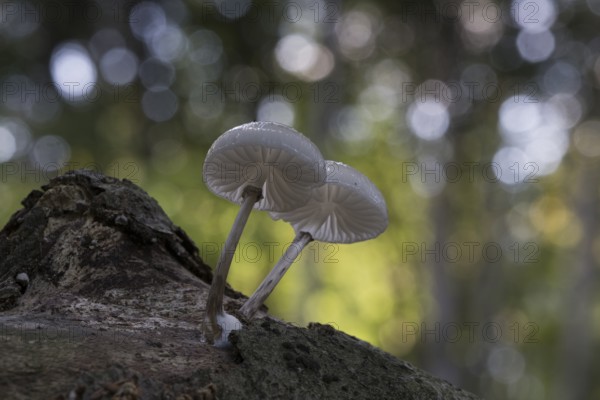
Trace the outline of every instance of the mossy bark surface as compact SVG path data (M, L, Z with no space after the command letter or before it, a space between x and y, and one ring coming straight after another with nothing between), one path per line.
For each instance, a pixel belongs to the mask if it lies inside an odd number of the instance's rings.
M314 324L301 328L273 319L263 312L260 319L244 322L244 328L231 334L232 347L225 351L205 344L200 330L206 295L212 278L211 269L199 258L196 246L184 232L172 223L157 203L135 184L87 171L74 171L53 180L41 190L33 191L23 202L24 208L16 212L0 233L0 392L5 399L346 399L472 399L477 397L428 374L368 344L325 325ZM227 287L226 310L235 315L245 298L239 293Z

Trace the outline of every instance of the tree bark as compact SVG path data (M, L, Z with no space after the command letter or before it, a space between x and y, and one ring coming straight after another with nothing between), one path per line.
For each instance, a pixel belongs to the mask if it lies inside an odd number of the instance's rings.
M205 343L200 330L207 292L212 278L211 270L198 256L197 248L187 235L170 221L159 205L142 190L127 180L122 181L89 171L75 171L54 179L40 191L34 190L23 202L24 208L15 213L0 233L0 394L7 399L359 399L473 399L477 397L428 374L368 344L325 325L314 324L301 328L273 319L263 312L261 320L245 321L237 312L244 299L241 294L227 287L225 309L244 321L244 328L231 334L232 347L224 352Z

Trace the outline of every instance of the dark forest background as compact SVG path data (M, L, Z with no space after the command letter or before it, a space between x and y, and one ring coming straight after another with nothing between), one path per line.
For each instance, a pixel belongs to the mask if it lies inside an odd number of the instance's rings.
M440 1L243 0L185 1L2 1L0 10L0 225L5 223L27 193L57 175L76 168L92 169L135 182L157 199L170 217L196 241L202 257L213 266L238 208L206 191L201 176L203 159L211 143L228 128L253 120L271 120L291 125L315 141L327 158L342 161L364 172L385 194L391 224L384 234L371 241L349 245L311 243L267 303L274 315L301 325L311 321L329 323L488 399L587 399L600 397L599 370L600 306L598 299L600 248L598 217L600 137L599 98L600 78L600 3L594 0ZM257 211L246 228L229 278L233 287L249 295L293 238L292 228Z

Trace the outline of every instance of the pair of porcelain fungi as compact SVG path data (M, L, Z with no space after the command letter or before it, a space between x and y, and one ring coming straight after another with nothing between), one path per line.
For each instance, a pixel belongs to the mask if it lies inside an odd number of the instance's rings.
M205 334L209 342L219 347L228 346L228 333L241 327L239 320L223 310L223 299L226 280L236 247L252 208L268 211L273 219L283 219L292 225L297 235L281 258L256 290L240 309L240 313L247 318L252 318L305 246L313 240L335 243L349 243L371 239L384 231L388 223L386 204L380 192L368 178L353 168L342 163L324 160L318 148L307 138L288 126L272 122L251 122L228 130L215 141L209 150L204 163L203 178L206 185L215 194L242 205L220 255L206 302Z

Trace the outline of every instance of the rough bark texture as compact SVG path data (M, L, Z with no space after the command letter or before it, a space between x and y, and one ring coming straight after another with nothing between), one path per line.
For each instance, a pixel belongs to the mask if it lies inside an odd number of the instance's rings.
M229 350L218 350L204 343L200 328L206 295L212 277L210 268L199 259L196 247L183 231L172 223L156 202L134 184L86 171L75 171L53 180L40 191L33 191L23 202L24 208L14 214L0 233L0 392L5 399L347 399L472 399L477 397L436 378L361 341L325 325L312 324L307 328L299 328L263 315L229 336L233 344ZM243 300L240 294L228 288L226 302L228 312L235 314Z

